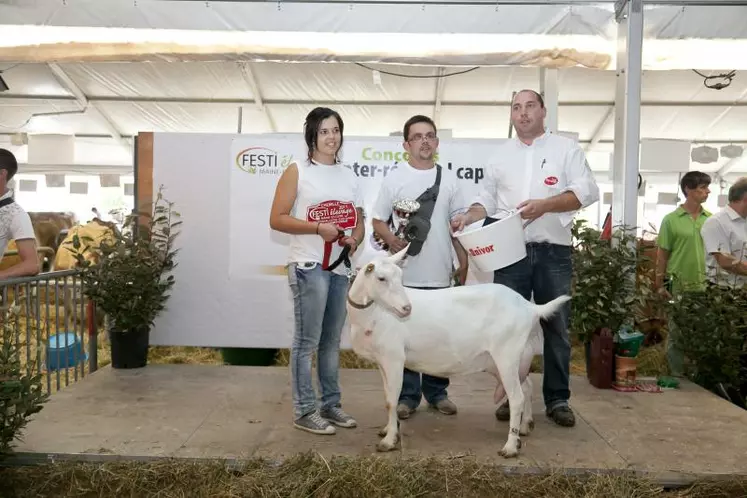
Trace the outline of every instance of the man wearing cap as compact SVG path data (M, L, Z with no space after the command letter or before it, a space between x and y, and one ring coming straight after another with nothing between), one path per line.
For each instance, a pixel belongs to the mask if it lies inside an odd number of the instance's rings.
M517 136L503 144L496 150L478 196L466 214L454 217L451 228L456 231L489 215L502 218L515 209L522 209L521 216L529 224L525 229L527 257L512 265L494 272L494 282L510 287L529 300L544 304L563 294L570 294L572 274L572 222L576 212L599 201L599 190L582 150L574 140L553 134L545 130L544 122L546 111L542 97L534 90L522 90L516 94L512 102L511 119ZM575 426L575 417L568 404L570 396L569 377L571 348L568 333L571 306L568 302L559 314L548 321L542 321L544 340L544 361L543 394L547 415L558 425L570 427ZM509 420L510 414L507 401L496 410L498 420Z

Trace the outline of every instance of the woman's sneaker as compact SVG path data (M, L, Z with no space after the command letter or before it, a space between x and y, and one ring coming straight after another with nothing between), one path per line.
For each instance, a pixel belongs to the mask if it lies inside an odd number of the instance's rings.
M302 417L294 421L294 426L297 428L311 433L325 435L331 435L336 433L335 427L321 417L318 411L314 411L305 415Z
M357 423L354 418L345 412L339 407L335 406L327 409L322 409L321 415L323 418L334 424L344 428L352 428L357 426Z

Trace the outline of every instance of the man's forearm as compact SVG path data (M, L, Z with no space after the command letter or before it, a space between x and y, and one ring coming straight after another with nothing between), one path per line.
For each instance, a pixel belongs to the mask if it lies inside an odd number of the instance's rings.
M660 247L657 252L656 273L656 281L655 279L656 287L658 288L662 287L664 278L666 271L668 260L668 254L663 253Z
M0 271L0 280L4 280L21 277L37 275L40 270L38 261L32 260L28 260L20 263L5 270Z
M557 213L562 213L571 211L575 211L581 208L582 204L576 196L574 192L570 191L567 191L555 196L545 199L546 212Z
M387 223L377 219L372 220L372 225L374 232L378 234L388 245L392 245L392 241L395 237L394 233L390 230Z
M738 275L747 276L747 262L738 260L730 255L722 254L716 255L716 258L718 263L721 268L730 273Z

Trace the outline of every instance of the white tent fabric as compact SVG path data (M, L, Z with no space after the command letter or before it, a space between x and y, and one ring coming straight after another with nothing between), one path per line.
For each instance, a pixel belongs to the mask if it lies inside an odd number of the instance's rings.
M44 0L0 0L0 61L23 60L41 62L124 60L249 60L309 62L372 62L436 65L526 65L554 67L582 66L600 69L615 69L616 27L613 1L590 3L566 0L566 5L505 5L497 3L452 2L447 6L427 1L387 3L329 2L180 1ZM747 69L747 60L740 56L747 48L746 7L652 6L645 8L644 69Z
M22 134L75 134L75 165L61 164L55 169L96 173L132 168L131 137L141 131L244 133L300 132L305 114L316 105L329 105L342 112L350 135L390 135L415 113L430 115L455 137L500 138L508 136L511 92L526 88L540 89L540 66L559 67L559 130L579 133L593 169L603 175L609 170L614 127L616 25L613 2L590 3L567 0L567 5L504 5L500 2L481 5L438 5L426 0L375 5L356 2L257 2L136 0L0 0L0 74L10 90L0 93L0 147L12 148L24 162L28 155ZM645 8L644 73L642 83L641 137L680 139L716 147L747 143L747 77L739 71L722 91L706 88L704 77L747 67L747 7L651 6ZM747 173L747 159L720 157L715 163L691 163L690 169ZM54 165L26 165L44 172Z
M0 94L0 147L7 146L17 132L76 134L76 163L95 166L132 164L131 149L121 143L141 131L232 133L248 133L300 132L305 114L317 105L331 105L344 115L347 134L385 136L400 130L404 122L416 112L434 116L442 129L450 129L455 137L491 138L508 136L510 99L514 90L539 87L539 69L515 67L484 68L445 78L439 89L436 69L402 66L309 63L305 64L212 62L160 63L77 63L58 66L86 99L81 104L55 75L48 64L21 64L2 73L11 91ZM650 71L643 77L641 137L681 139L718 148L731 143L747 144L747 80L739 72L731 84L723 90L707 89L703 78L692 71ZM608 171L614 135L614 106L615 73L574 67L559 70L559 130L577 132L588 153L592 169ZM693 162L690 168L716 172L730 160L721 156L716 163L700 164ZM374 68L399 75L382 73L378 84L372 76ZM739 163L731 172L747 171L747 164ZM25 146L15 146L21 157L26 158ZM110 137L113 133L125 138L120 142ZM445 74L459 71L451 67Z

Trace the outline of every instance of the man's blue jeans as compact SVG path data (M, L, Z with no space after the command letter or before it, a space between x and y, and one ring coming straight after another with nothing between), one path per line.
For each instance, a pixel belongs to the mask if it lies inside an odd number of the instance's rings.
M533 295L535 303L544 304L563 294L570 295L572 274L572 247L547 243L530 243L526 245L527 257L512 265L494 272L494 282L508 286L516 291L529 301ZM570 303L566 303L558 314L548 321L542 320L544 343L543 361L544 359L543 394L545 406L548 412L561 405L567 405L570 397L569 376L571 349L568 332L570 317Z
M317 351L317 369L322 408L340 405L341 395L338 380L341 331L347 316L345 304L348 285L347 277L323 270L320 264L314 264L308 267L303 264L290 263L288 267L288 278L294 302L295 328L291 351L290 365L291 369L294 416L299 418L317 409L315 393L312 382L312 359L314 351Z
M447 388L449 384L449 379L422 374L422 382L420 373L404 368L403 383L399 403L407 405L410 409L416 409L419 405L423 396L429 404L434 405L447 397ZM425 290L433 290L438 288L418 287L410 287Z

